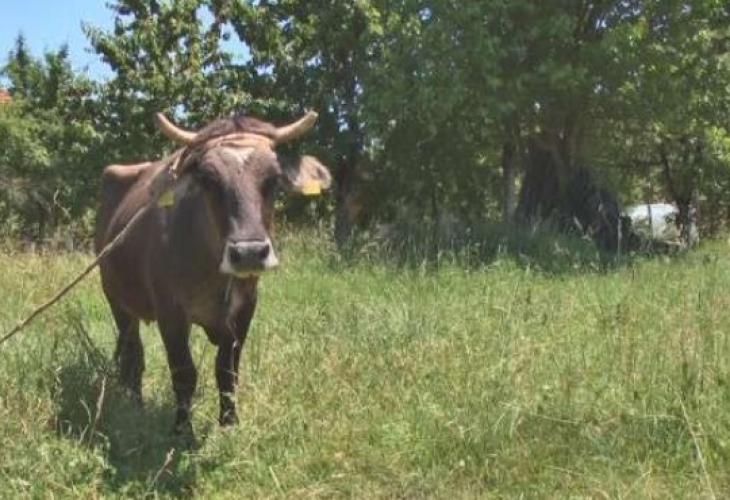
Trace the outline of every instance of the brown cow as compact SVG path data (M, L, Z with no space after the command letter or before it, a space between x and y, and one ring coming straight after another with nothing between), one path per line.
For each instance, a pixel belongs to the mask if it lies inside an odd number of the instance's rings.
M241 351L256 307L258 275L279 265L270 237L277 186L283 185L295 191L311 193L330 186L330 172L314 158L306 156L287 162L277 155L275 147L300 136L312 127L317 115L312 112L291 125L278 128L268 123L240 115L216 120L198 133L180 130L158 114L158 123L164 134L186 147L167 159L134 165L112 165L105 169L102 178L102 200L97 219L95 246L97 254L120 232L141 208L150 206L118 246L100 264L103 288L119 331L115 356L119 365L121 379L137 398L141 398L141 378L144 368L143 349L139 333L139 321L156 321L166 349L177 405L175 428L181 431L190 427L190 408L197 377L189 346L191 324L201 325L212 343L217 344L216 376L220 397L220 424L227 425L237 421L234 397ZM153 203L160 180L174 175L175 179L159 203Z

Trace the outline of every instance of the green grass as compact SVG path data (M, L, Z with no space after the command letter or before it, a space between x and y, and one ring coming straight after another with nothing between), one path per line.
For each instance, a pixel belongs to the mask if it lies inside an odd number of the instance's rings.
M360 254L342 261L318 236L302 234L283 238L283 268L262 280L259 308L245 350L239 392L240 425L230 432L218 430L213 348L198 329L192 337L200 377L193 415L197 444L191 447L171 436L172 396L163 349L154 326L144 328L147 368L144 379L145 408L137 408L117 386L110 360L115 333L95 275L15 339L0 347L0 498L333 498L727 498L730 494L730 252L725 242L712 244L683 257L636 260L606 271L597 266L566 266L567 272L537 271L524 256L496 255L480 264L446 257L436 265L405 265ZM81 269L90 258L84 255L0 255L0 325L5 331Z

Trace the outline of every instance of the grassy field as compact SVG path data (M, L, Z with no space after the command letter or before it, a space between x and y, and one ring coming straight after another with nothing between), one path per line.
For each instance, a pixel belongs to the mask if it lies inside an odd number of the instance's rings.
M283 268L262 280L260 304L245 351L238 396L241 424L231 432L218 430L213 348L198 329L192 337L200 378L194 409L195 445L191 446L171 436L172 394L161 342L153 325L145 328L147 369L144 379L145 408L136 407L117 386L110 360L115 334L96 274L23 333L0 347L0 498L388 498L730 498L730 257L726 243L712 243L686 256L629 261L602 273L599 264L552 266L550 272L539 271L528 259L500 256L482 262L445 256L440 262L394 264L362 253L344 261L314 235L284 237ZM88 263L89 256L21 254L0 255L0 325L5 331Z

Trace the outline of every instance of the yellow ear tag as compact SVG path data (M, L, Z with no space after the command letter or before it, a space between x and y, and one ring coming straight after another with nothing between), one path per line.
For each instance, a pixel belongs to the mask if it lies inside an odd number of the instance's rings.
M301 191L303 195L310 196L315 196L321 194L321 185L320 181L316 180L310 180L312 181L307 181L302 184Z
M167 189L160 194L157 201L159 207L168 207L173 205L174 199L173 191L171 189Z

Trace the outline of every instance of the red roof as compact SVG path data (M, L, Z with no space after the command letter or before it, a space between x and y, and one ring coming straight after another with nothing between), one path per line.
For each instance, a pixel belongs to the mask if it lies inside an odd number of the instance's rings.
M8 102L12 101L12 98L8 90L1 88L0 89L0 104L8 103Z

